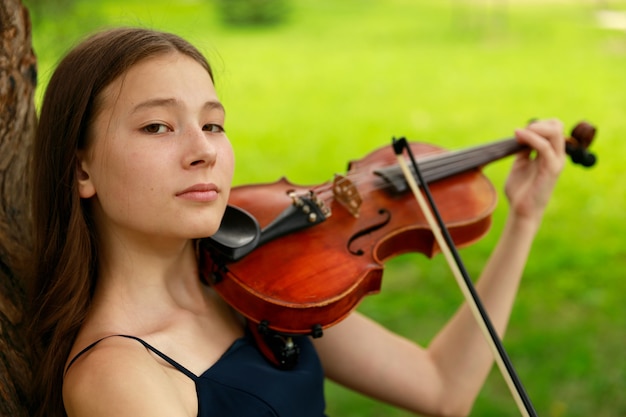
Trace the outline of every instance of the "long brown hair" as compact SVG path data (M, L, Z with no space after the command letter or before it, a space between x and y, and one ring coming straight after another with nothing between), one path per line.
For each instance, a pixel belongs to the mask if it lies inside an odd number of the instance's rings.
M89 127L98 112L99 96L104 88L141 60L174 51L190 56L202 65L213 79L211 67L201 53L188 42L173 34L138 28L119 28L101 32L90 37L71 50L60 63L49 82L43 102L35 141L32 165L32 205L34 241L32 268L31 323L30 336L35 358L31 410L31 416L65 416L61 393L64 366L78 331L86 316L95 288L98 259L93 223L87 203L79 197L77 185L77 151L84 148L88 139Z

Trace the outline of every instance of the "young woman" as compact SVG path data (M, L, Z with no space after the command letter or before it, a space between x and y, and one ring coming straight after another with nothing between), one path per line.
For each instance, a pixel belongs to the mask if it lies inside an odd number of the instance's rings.
M34 154L33 213L35 232L32 334L36 360L33 399L33 416L169 416L324 416L323 377L392 404L425 415L467 415L493 363L492 354L467 307L463 306L426 349L396 335L355 312L314 341L301 338L301 360L293 370L279 370L264 359L245 330L245 321L199 278L195 241L216 232L227 203L234 164L233 151L223 128L225 114L215 90L210 66L195 48L175 35L142 29L122 28L96 34L71 51L61 62L50 81L42 107ZM536 151L536 157L524 152L517 158L505 189L511 207L505 230L476 286L498 332L504 332L530 246L564 161L564 142L560 121L539 121L515 132L516 138Z

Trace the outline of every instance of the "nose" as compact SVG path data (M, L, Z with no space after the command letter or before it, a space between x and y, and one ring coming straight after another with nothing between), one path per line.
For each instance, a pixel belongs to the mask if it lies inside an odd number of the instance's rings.
M210 166L215 163L217 155L217 150L215 144L211 139L208 132L204 131L201 127L194 127L187 130L183 140L186 143L185 152L183 163L187 168L195 167Z

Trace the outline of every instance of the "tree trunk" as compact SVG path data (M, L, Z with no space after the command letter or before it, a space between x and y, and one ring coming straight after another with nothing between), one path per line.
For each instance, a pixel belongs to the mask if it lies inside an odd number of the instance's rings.
M30 247L30 232L28 174L29 159L36 125L36 115L33 97L36 83L36 60L32 47L30 18L27 10L19 0L3 0L0 4L0 219L0 416L26 416L26 394L30 377L29 363L26 351L24 312L26 301L25 284L21 264Z

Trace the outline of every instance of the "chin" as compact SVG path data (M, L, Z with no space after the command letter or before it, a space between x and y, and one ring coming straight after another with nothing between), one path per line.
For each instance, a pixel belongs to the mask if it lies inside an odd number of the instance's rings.
M216 228L197 228L191 233L190 234L190 238L193 239L200 239L210 237L214 235L217 231L219 227L214 227Z
M197 216L193 221L188 223L181 230L189 231L190 238L197 239L209 237L215 234L219 229L225 208L223 208L217 217L214 210L210 216Z

